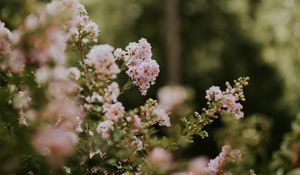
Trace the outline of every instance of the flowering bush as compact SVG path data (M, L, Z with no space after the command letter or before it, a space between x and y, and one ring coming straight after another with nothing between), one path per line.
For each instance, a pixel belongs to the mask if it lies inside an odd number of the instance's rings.
M115 49L107 44L98 44L99 27L90 20L84 7L77 0L62 0L52 2L44 6L37 7L23 22L17 29L11 31L6 28L4 23L0 22L1 92L1 110L6 112L1 114L2 136L11 140L3 148L13 147L19 149L20 143L25 145L14 153L7 153L7 162L0 166L0 173L45 174L51 173L84 174L193 174L197 175L212 174L226 174L226 164L232 162L240 162L241 154L239 150L233 149L228 145L224 145L221 152L216 158L209 161L203 158L192 159L189 163L172 154L179 148L185 146L193 141L193 136L198 135L204 138L209 135L203 128L219 117L232 117L239 120L244 117L243 108L240 102L245 100L243 89L248 83L248 77L240 78L234 81L233 85L226 83L226 88L223 92L220 87L213 86L206 91L207 107L203 109L201 113L196 112L191 115L181 117L181 122L173 124L169 111L181 103L188 96L184 93L173 103L169 103L163 96L160 103L153 99L148 99L145 104L134 109L125 109L118 97L135 85L142 95L146 95L148 90L155 82L160 71L157 63L152 57L151 45L143 38L136 42L131 42L123 49ZM127 83L119 84L116 77L123 71L128 75L129 79ZM158 133L166 131L163 135Z

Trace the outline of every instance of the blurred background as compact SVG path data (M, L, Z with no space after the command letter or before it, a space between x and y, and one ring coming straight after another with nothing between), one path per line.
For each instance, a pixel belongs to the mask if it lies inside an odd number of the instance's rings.
M271 159L273 151L278 149L285 133L289 131L291 123L299 111L300 103L300 18L300 1L294 0L164 0L82 0L92 20L98 24L101 30L99 39L99 43L108 43L117 48L123 48L131 41L136 41L142 37L146 38L152 45L154 57L159 63L161 72L158 81L150 90L146 97L136 95L138 89L132 89L128 94L121 96L121 101L125 103L127 109L143 104L146 98L155 98L160 87L168 85L181 85L187 88L192 97L186 103L187 109L177 112L196 110L200 111L206 105L205 90L214 85L224 87L224 83L242 76L250 76L250 85L244 89L247 101L243 103L244 107L245 117L242 130L250 126L259 131L260 141L252 148L256 152L248 166L256 170L261 169ZM239 141L240 135L234 131L227 131L231 126L226 125L226 121L219 119L209 128L210 137L204 140L195 138L195 142L184 151L184 156L191 157L204 154L213 158L218 152L223 142L230 142L229 137L236 138L235 142ZM18 24L20 19L14 16L28 13L30 1L16 0L0 0L0 19L7 23L9 28L14 29Z

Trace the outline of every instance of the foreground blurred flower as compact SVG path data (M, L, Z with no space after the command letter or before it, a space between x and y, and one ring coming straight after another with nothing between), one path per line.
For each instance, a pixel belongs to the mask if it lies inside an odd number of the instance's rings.
M163 170L167 169L171 166L173 159L172 154L166 151L165 149L161 148L154 148L150 153L148 156L148 159L150 163L154 165L159 167L159 168Z
M161 88L160 88L158 92L158 96L159 104L164 107L167 111L171 111L182 104L187 100L188 96L187 90L184 87L180 86L165 86Z
M9 54L11 49L10 46L9 38L11 34L11 32L6 28L4 23L0 20L0 56L5 55L5 56Z
M206 167L207 167L209 161L208 158L204 157L198 157L196 158L195 158L189 161L188 166L188 170L194 174L192 175L205 175L205 174L209 175L210 172L209 171Z
M155 109L154 109L153 113L158 117L160 127L161 126L165 126L169 127L171 126L170 119L168 115L168 114L165 109L159 106Z
M51 163L55 166L61 166L65 157L70 155L75 151L74 147L78 141L77 135L73 132L65 130L60 128L50 127L45 127L40 129L36 132L36 133L33 139L33 145L36 149L41 154L47 157Z

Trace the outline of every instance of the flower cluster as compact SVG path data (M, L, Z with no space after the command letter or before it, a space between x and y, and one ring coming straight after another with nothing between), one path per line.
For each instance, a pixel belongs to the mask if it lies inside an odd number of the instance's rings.
M175 175L215 175L221 173L223 173L222 169L226 163L231 162L239 162L241 159L241 155L240 150L232 150L230 146L228 145L224 145L220 154L214 159L211 159L208 163L208 159L205 157L200 157L192 159L188 164L188 171L176 173L173 174Z
M104 80L108 79L112 79L116 78L116 76L120 71L120 70L117 64L116 64L114 56L112 52L113 52L114 48L107 44L103 45L97 45L92 48L87 55L85 61L86 64L93 67L98 78Z
M52 69L45 67L39 69L36 74L37 82L41 85L45 87L49 100L49 101L42 109L36 110L32 109L28 114L32 116L25 115L26 119L30 119L30 123L36 121L45 123L45 125L38 129L33 140L34 147L42 154L49 158L50 162L55 165L61 165L65 157L73 153L75 145L77 144L78 140L76 132L81 130L81 122L83 119L83 110L78 100L77 94L79 91L79 87L77 83L69 79L70 75L70 70L62 66L57 66ZM50 140L44 137L50 138Z
M157 166L161 169L168 169L171 165L173 161L173 157L171 153L162 148L154 148L150 153L148 156L148 159L150 163Z
M65 30L65 24L61 22L71 16L67 15L68 8L61 6L60 11L55 14L51 9L51 4L59 3L59 1L54 1L44 10L40 10L27 16L22 24L10 35L9 40L12 44L9 50L8 63L9 70L17 74L22 75L22 70L27 71L33 68L33 78L37 84L35 88L32 84L21 84L19 94L13 100L13 105L19 112L19 123L29 127L34 126L39 123L38 127L35 128L35 132L32 143L36 150L47 157L54 166L61 166L65 157L72 154L77 143L78 139L76 132L82 122L83 116L83 110L80 103L78 94L80 87L76 82L80 77L80 71L75 67L68 69L66 62L65 49L67 45L67 34ZM32 96L36 96L36 89L43 89L44 96L39 97L43 103L37 103ZM1 22L1 33L4 31ZM62 1L71 3L72 1Z
M148 123L153 124L157 123L161 126L165 126L169 127L171 126L170 119L170 118L168 114L164 108L162 106L158 105L157 101L152 99L148 99L145 105L140 107L141 111L141 115L143 116L147 116L151 122Z
M187 90L184 87L180 86L165 86L161 88L160 88L157 95L158 96L159 104L169 111L171 111L175 109L177 107L181 105L187 100L188 96Z
M31 63L35 64L39 66L43 66L50 63L63 65L65 63L65 59L66 37L65 32L62 26L50 16L47 16L47 13L38 13L36 14L31 14L27 16L23 24L18 28L12 32L11 39L12 44L10 56L9 63L10 70L14 72L18 72L22 71L26 63Z
M10 45L9 38L11 34L11 32L6 28L4 23L0 21L0 57L1 55L5 56L9 54L7 53L10 53Z
M125 49L125 51L124 51L120 49L116 49L114 53L117 58L124 58L125 63L128 69L126 72L129 77L133 80L133 84L134 84L139 87L140 92L141 91L142 95L146 95L147 91L151 85L153 85L159 73L159 66L156 61L152 59L152 55L151 46L147 41L147 40L143 38L141 39L140 39L138 43L134 42L129 43L129 44Z
M33 139L33 144L36 149L43 155L48 157L51 163L56 166L60 166L63 162L62 158L70 155L75 151L74 147L78 141L78 137L75 133L70 131L66 131L60 128L52 127L45 127L38 130Z
M97 42L97 40L99 33L99 29L97 24L90 20L88 15L87 12L82 4L81 4L76 0L63 0L61 1L54 1L47 6L47 10L49 14L55 14L65 12L63 11L67 9L71 15L70 15L69 19L67 19L68 26L67 31L67 36L68 40L72 43L81 42L86 43L93 42Z
M225 91L221 91L220 87L216 86L213 86L209 88L206 92L206 94L205 98L210 102L217 102L219 107L227 110L227 112L231 113L235 116L236 120L244 117L244 113L242 112L243 106L237 101L241 100L244 101L243 89L242 91L242 86L247 85L248 81L247 77L246 79L240 79L237 81L235 81L235 88L234 88L228 83L226 83L227 88Z

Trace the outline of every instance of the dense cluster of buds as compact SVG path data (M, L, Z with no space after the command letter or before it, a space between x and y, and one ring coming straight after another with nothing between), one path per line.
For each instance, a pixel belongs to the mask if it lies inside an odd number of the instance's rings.
M234 115L236 119L239 119L244 117L244 113L242 112L243 106L237 101L242 101L244 100L243 89L242 87L248 84L248 78L242 79L241 78L236 81L235 82L235 87L232 87L227 81L226 85L227 87L225 91L221 91L220 87L216 86L213 86L209 88L206 92L206 96L205 98L210 102L216 102L219 109L220 108L225 109L230 113Z

